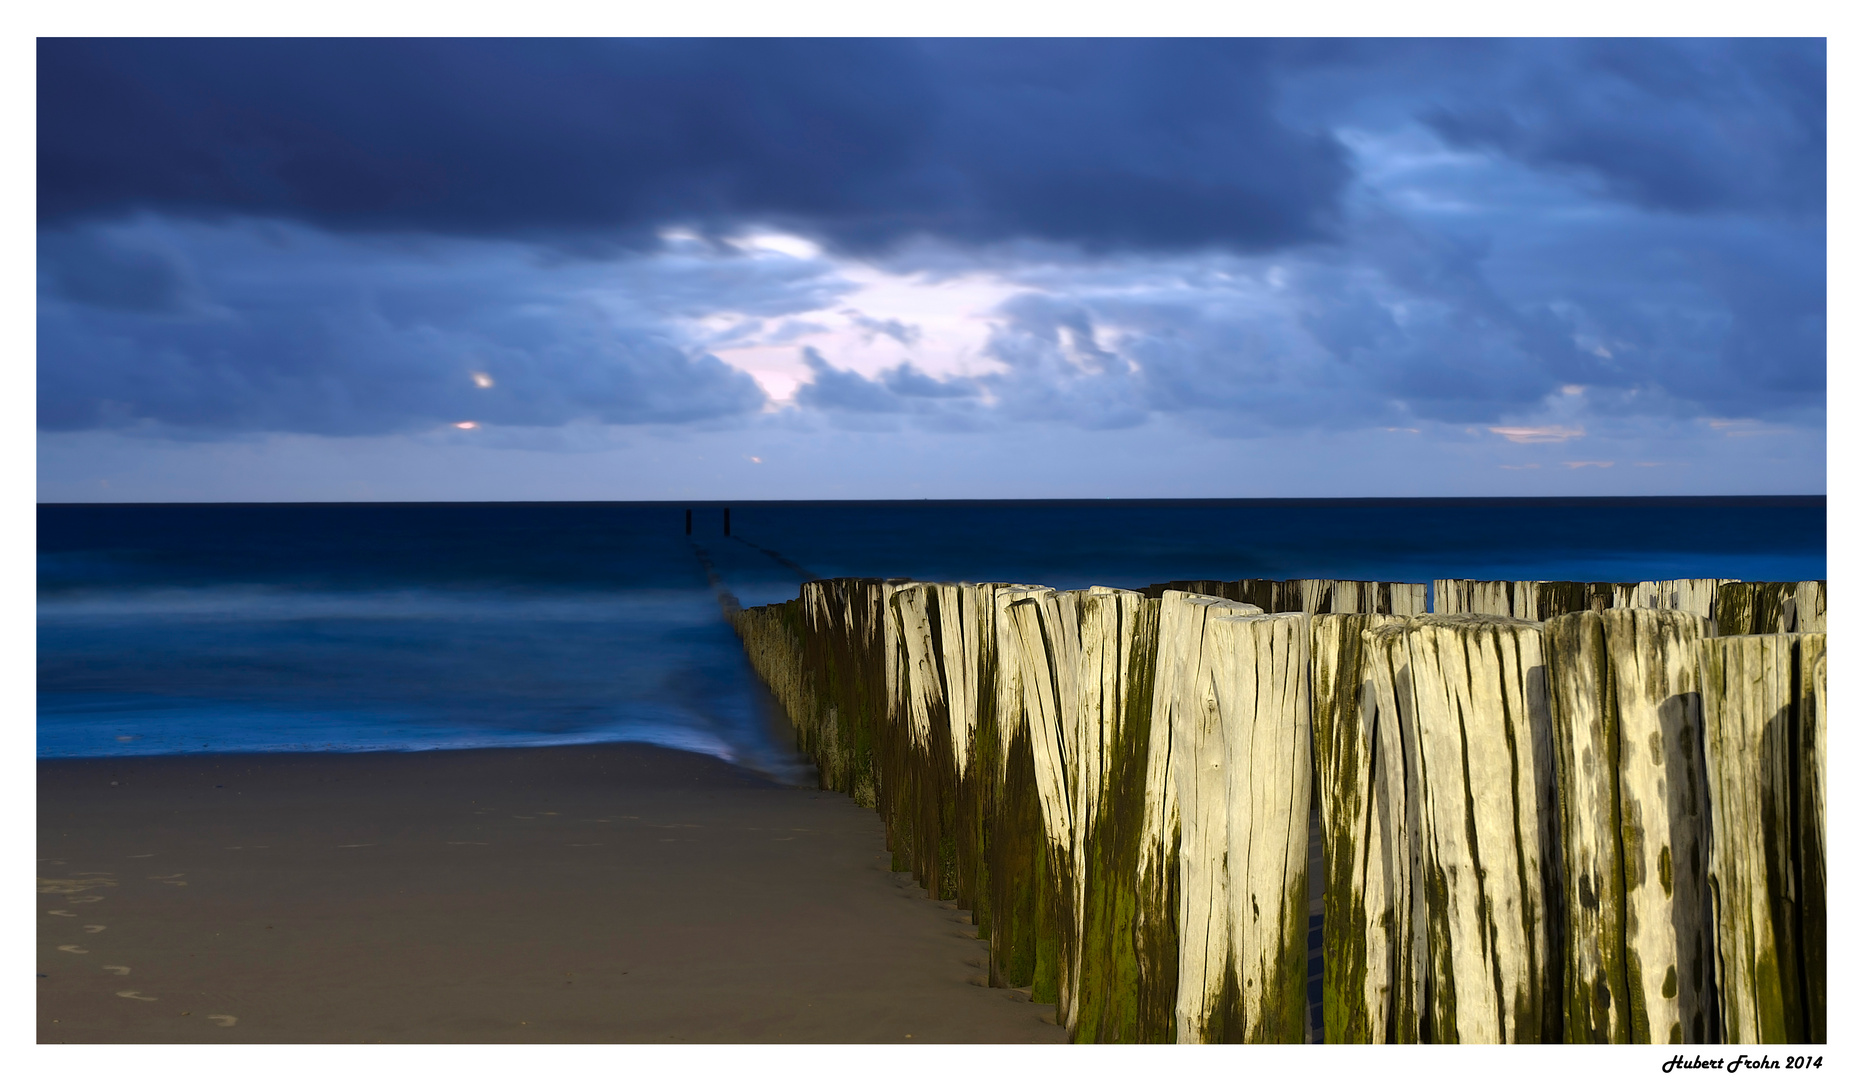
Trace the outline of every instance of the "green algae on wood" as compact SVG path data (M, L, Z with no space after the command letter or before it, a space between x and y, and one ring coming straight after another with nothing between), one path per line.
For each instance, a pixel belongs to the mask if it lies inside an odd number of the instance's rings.
M1626 1043L1632 1041L1624 947L1623 860L1619 789L1619 721L1610 655L1600 614L1585 611L1550 620L1543 629L1550 713L1554 724L1561 832L1566 889L1564 1011L1564 1035L1567 1042Z
M1801 952L1807 1042L1827 1042L1827 1003L1825 797L1827 662L1825 633L1805 633L1797 642L1798 792L1797 838L1802 932Z
M1403 621L1398 616L1370 614L1316 615L1312 621L1311 670L1315 796L1321 834L1323 878L1323 1032L1327 1043L1385 1042L1389 1035L1392 980L1384 824L1379 817L1386 803L1376 796L1380 770L1391 768L1390 758L1380 758L1377 698L1373 677L1364 657L1366 630Z
M1072 1036L1078 1042L1160 1042L1169 1035L1169 1025L1142 1000L1142 968L1158 960L1141 956L1140 842L1146 815L1145 776L1149 755L1159 602L1124 590L1094 589L1081 602L1081 729L1078 786L1082 814L1077 825L1076 864L1079 880L1079 946Z
M1569 615L1549 621L1544 629L1550 696L1557 735L1562 826L1568 887L1566 1037L1573 1042L1706 1042L1715 1036L1711 913L1707 900L1708 807L1701 739L1699 648L1711 625L1699 616L1675 610L1626 609Z
M1620 740L1620 799L1624 881L1625 955L1633 1042L1703 1043L1713 1038L1712 922L1706 880L1709 840L1706 767L1703 758L1699 659L1702 641L1712 632L1710 621L1683 611L1627 610L1606 613L1602 619L1613 671Z
M1709 890L1715 915L1720 1014L1724 1042L1731 1043L1797 1043L1807 1038L1796 924L1792 834L1793 665L1794 634L1711 637L1701 643L1701 676L1711 827Z
M1310 721L1306 674L1309 629L1304 615L1228 615L1211 612L1203 624L1201 648L1189 683L1179 683L1180 699L1172 717L1173 759L1180 813L1180 981L1176 1022L1179 1041L1300 1042L1304 1034L1306 835L1311 784Z
M1405 629L1417 740L1416 779L1423 806L1418 843L1426 901L1427 1035L1436 1042L1547 1042L1561 1039L1562 932L1559 923L1563 909L1551 725L1546 702L1539 627L1536 623L1486 616L1429 615L1413 619Z
M1374 812L1380 827L1379 843L1367 851L1367 858L1381 861L1376 875L1367 870L1367 878L1383 884L1382 903L1367 894L1366 909L1380 933L1370 941L1388 950L1388 959L1375 966L1390 973L1383 1043L1415 1043L1424 1041L1429 1020L1427 914L1427 898L1422 885L1422 797L1415 700L1410 675L1408 636L1410 619L1361 630L1361 647L1372 681L1378 720L1376 753L1389 766L1374 770ZM1368 955L1368 970L1375 965Z

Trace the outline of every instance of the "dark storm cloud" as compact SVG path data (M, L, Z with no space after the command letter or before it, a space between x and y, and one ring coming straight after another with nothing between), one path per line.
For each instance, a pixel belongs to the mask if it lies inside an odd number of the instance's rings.
M133 210L288 217L330 228L545 237L572 244L645 237L666 222L728 229L748 220L794 228L852 249L874 249L918 232L975 242L1031 237L1099 248L1268 247L1321 236L1347 176L1342 149L1326 134L1292 130L1270 116L1272 86L1261 46L1247 41L764 41L44 40L39 45L39 217L45 224Z
M438 251L345 243L313 230L273 228L179 228L146 222L129 228L61 230L42 243L38 332L38 421L43 430L126 428L207 437L262 430L350 436L427 429L449 422L552 427L581 419L612 424L673 423L713 420L759 410L767 398L750 377L632 317L630 302L677 308L691 288L683 279L696 272L710 281L714 298L734 295L744 308L775 311L817 303L812 280L779 270L760 282L662 260L647 283L598 265L552 275L506 245L442 245ZM642 296L657 286L667 297Z
M994 418L987 416L976 399L981 395L983 380L960 376L933 377L907 361L879 371L874 378L832 365L815 348L804 347L801 357L813 376L797 388L794 401L805 410L826 414L837 426L859 430L895 430L906 421L924 429L944 431L979 430L994 425Z
M512 426L740 421L768 404L750 377L713 357L851 330L895 364L808 350L795 404L842 427L976 430L1042 421L1101 431L1178 418L1223 434L1630 418L1754 417L1819 426L1825 391L1825 53L1821 41L1466 41L43 41L39 53L39 407L45 429L139 427L204 436L271 430L343 434L414 430L460 419ZM974 274L1024 290L991 313L982 375L931 375L953 355L948 325L859 293L874 271L931 282ZM786 254L744 240L750 226L798 232L826 243L828 255Z
M1764 212L1822 216L1825 202L1826 52L1822 39L1576 40L1455 40L1279 42L1274 46L1286 116L1301 126L1357 122L1383 127L1405 118L1420 119L1453 145L1506 155L1531 166L1589 181L1604 195L1650 209L1676 213Z
M1598 177L1611 194L1649 208L1682 213L1761 210L1822 214L1825 200L1825 59L1822 41L1641 43L1607 41L1570 44L1558 49L1558 62L1522 69L1509 93L1487 103L1468 101L1429 110L1430 126L1457 145L1496 150L1535 166L1575 171Z

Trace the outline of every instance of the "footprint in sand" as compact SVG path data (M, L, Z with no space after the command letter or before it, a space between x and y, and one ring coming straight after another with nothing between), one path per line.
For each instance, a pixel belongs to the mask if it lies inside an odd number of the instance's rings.
M237 1022L237 1017L227 1014L211 1014L205 1018L214 1021L219 1027L228 1028L235 1026Z
M120 965L104 965L102 970L121 976L125 976L129 974L131 969L129 967Z
M145 995L139 990L116 991L116 996L123 998L150 1002L158 1000L157 998Z
M59 945L56 950L74 954L83 954L88 953L88 950L76 945Z
M85 932L95 934L103 931L108 927L99 924L91 924L83 927Z

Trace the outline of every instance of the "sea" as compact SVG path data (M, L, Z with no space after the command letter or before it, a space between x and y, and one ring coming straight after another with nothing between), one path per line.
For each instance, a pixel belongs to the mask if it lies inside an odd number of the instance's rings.
M707 754L795 783L804 774L774 704L751 671L721 610L721 593L746 606L790 600L810 577L858 576L1133 588L1174 579L1331 578L1426 582L1436 577L1619 581L1701 577L1798 581L1826 577L1826 504L1820 497L1310 500L1133 500L660 503L40 504L37 516L37 747L40 758L243 752L368 751L640 742Z

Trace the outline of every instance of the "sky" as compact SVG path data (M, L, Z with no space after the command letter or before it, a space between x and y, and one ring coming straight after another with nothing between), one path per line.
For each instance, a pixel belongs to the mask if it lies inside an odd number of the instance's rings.
M37 47L37 463L39 500L994 498L1823 493L1826 482L1826 63L1821 39L1014 39L41 39Z

